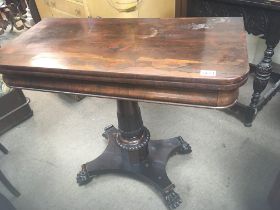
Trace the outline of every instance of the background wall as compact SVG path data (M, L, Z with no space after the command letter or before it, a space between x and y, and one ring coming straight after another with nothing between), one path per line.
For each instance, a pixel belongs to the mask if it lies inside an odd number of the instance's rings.
M118 8L125 9L137 4L132 2L137 2L137 0L35 0L40 14L42 18L51 17L89 17L87 16L97 17L98 16L106 18L127 18L148 17L152 18L165 17L175 17L175 0L139 0L139 5L135 11L127 12L119 12L114 6Z
M110 1L115 1L113 0L88 0L87 5L89 9L89 13L94 17L98 16L103 17L108 17L106 18L112 17L127 17L125 18L134 17L148 17L152 18L161 17L174 17L175 15L175 1L173 0L143 0L137 10L132 12L119 12L114 8L111 6ZM126 3L130 1L126 0L118 0L118 2L122 3Z

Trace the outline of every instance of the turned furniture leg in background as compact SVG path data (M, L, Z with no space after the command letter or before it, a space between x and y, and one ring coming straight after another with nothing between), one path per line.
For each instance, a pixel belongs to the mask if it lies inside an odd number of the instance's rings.
M180 197L174 190L175 186L168 178L165 168L169 157L173 154L187 154L191 152L191 147L180 136L174 138L163 140L150 141L150 137L149 130L145 127L144 127L139 107L137 102L118 100L118 130L113 126L106 127L103 136L109 140L108 146L100 156L94 160L82 165L82 169L77 176L77 181L80 185L88 183L94 176L109 173L120 173L129 174L148 182L155 186L161 193L162 197L166 204L170 209L177 208L182 201Z
M266 44L267 44L267 48L264 53L264 57L262 61L257 65L253 86L254 92L251 99L251 102L246 112L245 117L245 126L247 127L251 127L254 119L259 109L260 109L259 104L261 96L261 94L266 87L270 78L272 71L272 57L274 54L274 49L278 43L279 41L275 43L271 44L267 41Z

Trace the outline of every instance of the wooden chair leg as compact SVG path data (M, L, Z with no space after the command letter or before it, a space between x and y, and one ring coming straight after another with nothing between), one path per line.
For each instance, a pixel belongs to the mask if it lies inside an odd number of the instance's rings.
M0 169L0 180L4 185L14 196L19 197L20 195L20 194L15 188L8 180L4 175Z
M8 150L0 143L0 149L4 154L8 154Z

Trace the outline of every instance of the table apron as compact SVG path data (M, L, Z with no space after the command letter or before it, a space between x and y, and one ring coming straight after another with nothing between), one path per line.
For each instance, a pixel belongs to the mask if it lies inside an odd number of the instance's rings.
M49 92L58 92L91 96L100 97L142 101L189 106L212 108L226 108L233 105L236 101L238 96L238 88L231 90L217 90L205 89L183 88L158 87L150 86L143 86L128 84L101 82L71 80L56 78L34 77L29 77L4 75L4 80L8 86L17 88L37 90Z

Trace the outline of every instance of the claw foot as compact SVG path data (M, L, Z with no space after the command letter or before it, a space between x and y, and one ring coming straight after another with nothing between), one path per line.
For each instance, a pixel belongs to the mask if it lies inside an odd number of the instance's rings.
M84 166L83 164L82 169L77 175L76 179L78 184L81 185L87 184L87 183L91 181L92 178L90 178L86 170L85 165Z
M106 132L105 131L102 135L104 138L108 140L108 133Z
M180 198L179 194L178 194L172 189L165 192L164 193L164 198L166 202L168 207L170 208L168 209L174 209L178 207L182 202L181 198Z
M104 128L104 134L103 132L102 136L107 139L109 138L109 133L112 132L116 131L116 128L112 125L110 125Z
M181 146L179 150L179 153L183 154L187 154L192 152L191 146L186 142L184 140L180 135L178 138L178 139L181 144Z

